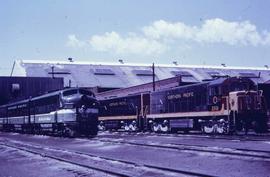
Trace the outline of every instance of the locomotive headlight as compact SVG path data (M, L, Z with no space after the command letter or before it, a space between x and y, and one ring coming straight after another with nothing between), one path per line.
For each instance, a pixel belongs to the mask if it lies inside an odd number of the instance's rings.
M87 106L83 105L79 108L79 113L82 113L80 114L85 113L86 109L86 107Z
M219 122L222 123L226 121L224 119L220 119Z
M163 123L164 125L168 124L168 120L164 120Z

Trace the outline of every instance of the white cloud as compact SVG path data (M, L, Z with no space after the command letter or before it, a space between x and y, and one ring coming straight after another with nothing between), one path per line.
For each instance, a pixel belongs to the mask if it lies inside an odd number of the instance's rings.
M144 32L145 36L152 38L158 39L165 38L174 38L179 39L177 38L188 39L192 39L197 30L197 28L195 27L188 26L183 23L180 22L176 23L170 23L163 20L161 20L153 22L151 26L147 26L142 28L143 32Z
M198 42L209 43L223 43L231 45L251 45L256 46L260 44L264 44L265 39L259 33L256 28L256 26L252 24L248 21L238 22L230 22L217 18L216 19L212 19L204 21L204 23L200 26L189 26L185 24L180 22L176 23L172 23L161 20L153 22L150 26L147 26L142 29L145 35L145 36L156 39L162 39L160 38L175 40L185 40Z
M89 40L80 40L74 35L69 35L68 37L67 46L75 48L90 46L93 50L105 52L113 52L117 54L126 54L149 55L157 55L166 52L176 50L186 45L189 50L192 43L199 43L206 44L217 43L234 46L249 46L270 45L270 33L267 31L259 32L256 26L248 21L237 21L231 22L218 18L210 19L203 21L201 25L193 26L180 22L173 23L162 20L155 21L149 25L141 28L141 31L135 32L129 32L125 35L113 31L104 33L105 34L91 36Z
M140 54L147 55L158 54L162 53L166 50L166 46L156 40L143 37L139 37L139 36L133 33L129 33L127 37L123 37L119 35L119 34L115 32L112 32L108 33L108 32L103 35L96 35L92 36L89 42L93 49L97 50L98 51L113 51L118 54Z
M270 32L264 31L264 34L265 38L264 43L265 45L269 45L270 43Z
M263 43L263 39L257 31L256 26L247 21L241 22L228 22L221 19L212 19L210 20L206 20L205 22L196 34L195 39L196 40L208 43L225 43L231 45L251 45L256 46Z
M81 41L78 39L77 38L74 34L72 34L68 36L68 40L66 44L68 47L76 48L80 48L85 46L85 42L83 41Z

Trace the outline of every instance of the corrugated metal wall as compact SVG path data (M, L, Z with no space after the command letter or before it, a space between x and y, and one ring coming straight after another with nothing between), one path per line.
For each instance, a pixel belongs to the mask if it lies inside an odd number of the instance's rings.
M0 77L0 105L3 104L28 98L31 96L33 97L39 95L55 90L63 89L63 78L54 78L54 79L46 77Z

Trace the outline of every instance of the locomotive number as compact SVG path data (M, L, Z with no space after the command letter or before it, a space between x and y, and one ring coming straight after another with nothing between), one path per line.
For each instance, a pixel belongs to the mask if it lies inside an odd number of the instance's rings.
M218 111L219 109L219 107L217 106L212 106L211 110L214 111Z
M217 104L218 100L217 96L214 96L213 99L213 103L216 104Z

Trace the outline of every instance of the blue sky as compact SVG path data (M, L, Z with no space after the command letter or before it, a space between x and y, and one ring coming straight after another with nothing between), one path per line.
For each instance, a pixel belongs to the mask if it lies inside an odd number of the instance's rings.
M79 61L115 62L122 58L125 62L148 63L152 62L166 64L176 61L180 64L211 65L219 65L223 63L232 66L259 66L270 65L270 10L270 1L258 0L223 0L144 0L109 0L76 0L0 0L0 75L10 73L13 61L17 59L33 59L66 60L69 56Z

